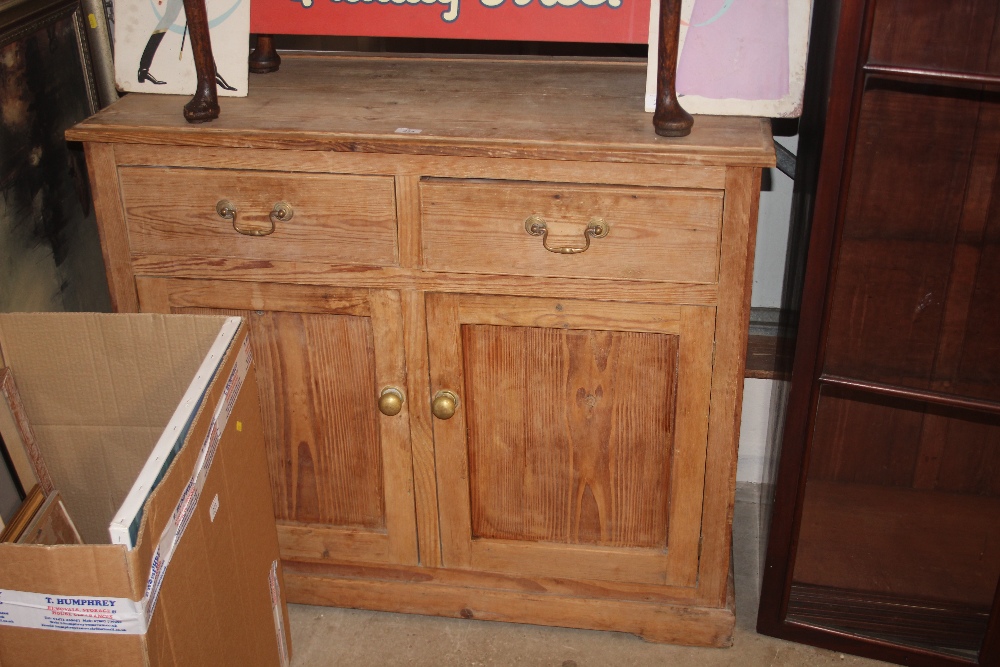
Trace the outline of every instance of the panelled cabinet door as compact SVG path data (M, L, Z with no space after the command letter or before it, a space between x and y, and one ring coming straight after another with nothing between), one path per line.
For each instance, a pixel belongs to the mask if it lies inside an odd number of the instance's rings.
M697 580L715 319L713 307L628 304L573 300L442 294L428 294L427 308L434 434L439 483L443 560L446 567L539 576L693 587Z
M405 564L417 563L412 477L401 310L398 292L220 281L136 278L141 309L146 312L222 313L243 316L249 324L261 399L272 486L273 503L283 557L292 559ZM385 402L386 412L402 407L395 415L380 412L380 398L394 389L402 405Z

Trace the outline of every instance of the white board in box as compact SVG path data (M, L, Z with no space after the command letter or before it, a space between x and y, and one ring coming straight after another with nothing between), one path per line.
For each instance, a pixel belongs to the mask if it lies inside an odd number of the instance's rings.
M221 327L217 338L209 351L138 476L134 484L110 524L109 531L111 543L124 545L130 549L135 546L142 517L142 511L146 500L164 475L183 444L191 424L203 400L205 393L240 325L240 317L230 317Z

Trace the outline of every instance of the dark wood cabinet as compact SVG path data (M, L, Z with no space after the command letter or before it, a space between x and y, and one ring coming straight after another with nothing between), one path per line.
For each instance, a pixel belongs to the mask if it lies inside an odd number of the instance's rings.
M821 117L821 132L802 144L802 156L818 158L799 330L758 627L763 633L911 665L1000 665L1000 385L1000 44L1000 5L993 0L845 0L818 11L814 44L830 69L818 69L821 111L807 109L804 122Z

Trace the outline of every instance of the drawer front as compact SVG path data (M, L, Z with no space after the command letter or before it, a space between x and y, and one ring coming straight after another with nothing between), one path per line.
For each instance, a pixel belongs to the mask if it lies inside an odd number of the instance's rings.
M300 261L370 265L394 265L398 263L394 184L392 177L243 171L237 170L148 167L122 167L119 172L131 249L134 254L160 254L184 256L243 258L251 260ZM271 211L279 201L291 206L291 217L275 218L272 232ZM223 217L217 210L217 203L226 200L235 208L234 220Z
M429 269L483 273L717 283L723 198L722 191L519 182L425 179L420 185L424 266Z

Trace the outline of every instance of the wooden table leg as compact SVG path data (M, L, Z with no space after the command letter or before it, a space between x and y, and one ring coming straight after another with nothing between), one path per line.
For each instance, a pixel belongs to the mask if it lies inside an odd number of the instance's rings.
M205 122L218 118L220 111L217 94L215 62L212 52L205 0L183 0L197 76L197 84L194 96L184 107L184 118L191 123Z
M259 34L256 37L256 46L248 58L249 70L252 73L268 73L278 71L281 60L274 46L273 35Z
M676 77L679 43L681 0L660 0L660 18L658 51L657 92L653 123L656 134L668 137L681 137L689 134L694 122L693 117L681 107L676 94Z

